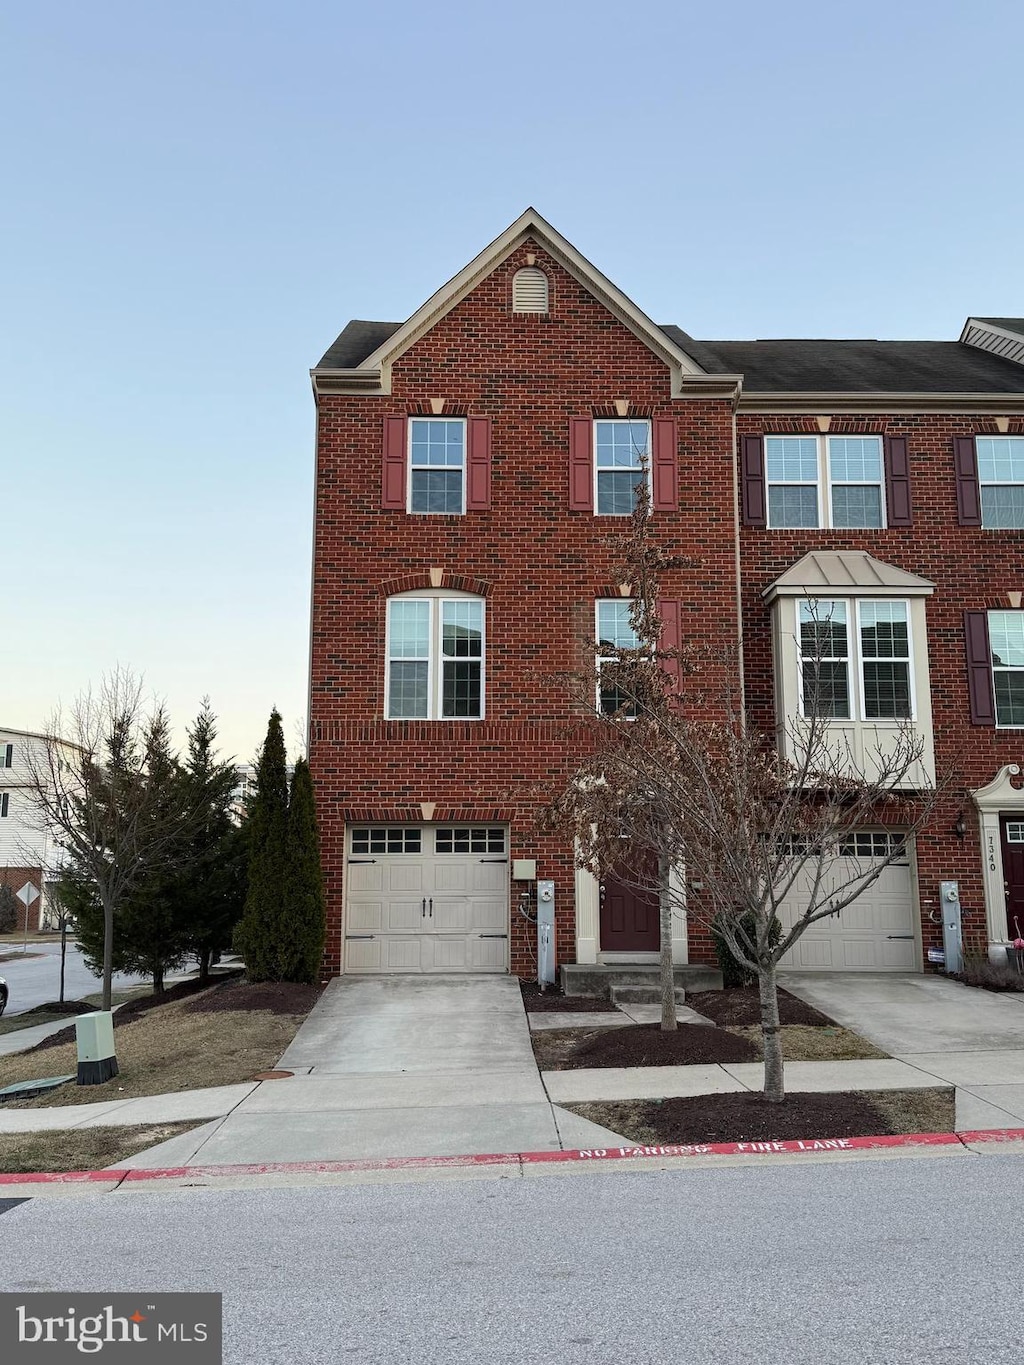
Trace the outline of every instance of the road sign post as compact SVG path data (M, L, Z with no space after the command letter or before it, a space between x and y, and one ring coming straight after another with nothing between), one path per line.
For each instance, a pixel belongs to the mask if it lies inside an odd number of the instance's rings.
M39 897L39 890L30 882L26 882L16 893L17 898L21 901L24 907L24 921L23 952L27 950L29 909Z

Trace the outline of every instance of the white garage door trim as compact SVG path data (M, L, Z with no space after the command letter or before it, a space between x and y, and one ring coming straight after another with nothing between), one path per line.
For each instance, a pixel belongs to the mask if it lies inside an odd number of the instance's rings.
M343 971L349 973L507 972L509 968L509 934L510 920L508 830L504 825L449 824L431 825L351 825L346 833L347 848Z
M884 870L875 882L836 917L820 920L809 928L780 963L781 969L797 971L843 971L904 972L921 970L920 922L915 891L916 881L913 852L908 841L904 857ZM850 839L851 867L868 863L884 841L903 839L899 833L881 830L861 830ZM807 901L795 891L781 908L781 917L786 928Z

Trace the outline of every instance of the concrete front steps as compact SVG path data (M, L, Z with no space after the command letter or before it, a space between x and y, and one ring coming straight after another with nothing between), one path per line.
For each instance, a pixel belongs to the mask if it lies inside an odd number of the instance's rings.
M561 968L561 981L564 994L568 997L593 997L602 999L624 1001L628 998L635 1003L641 999L650 1003L660 1003L660 971L657 963L647 964L564 964ZM722 973L716 968L700 964L675 965L673 972L678 1002L682 1003L686 990L697 991L723 989ZM649 993L642 997L622 995L623 990L639 989ZM613 990L619 992L617 997L613 995Z
M640 1004L661 1005L661 986L647 985L612 985L610 989L610 1000L617 1006ZM676 1005L685 1005L686 994L685 989L676 986L674 992Z

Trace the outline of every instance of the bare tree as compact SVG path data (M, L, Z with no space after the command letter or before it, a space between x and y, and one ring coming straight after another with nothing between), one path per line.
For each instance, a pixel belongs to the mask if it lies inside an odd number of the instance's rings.
M625 542L619 581L630 585L635 648L602 650L601 677L614 687L623 704L608 713L592 707L589 752L546 812L546 824L573 832L580 862L600 875L623 864L623 844L655 854L659 871L646 885L660 894L662 911L663 1026L671 1028L666 991L671 995L670 925L674 914L711 929L758 982L765 1068L764 1093L771 1102L785 1098L777 987L777 964L811 926L842 911L905 854L906 841L927 821L946 783L938 786L925 771L923 739L908 722L884 727L858 760L830 724L827 621L817 622L812 605L802 644L805 713L772 730L758 729L743 712L735 679L729 685L727 661L690 650L665 650L657 607L659 576L675 562L659 550L652 533L643 487ZM866 851L856 835L879 824L884 830ZM642 860L634 856L626 874L643 886ZM676 681L686 677L682 696Z
M115 915L120 905L154 870L172 865L181 854L182 843L193 816L191 793L182 781L166 782L157 774L167 766L155 761L165 748L167 717L162 705L144 713L141 681L127 669L117 668L94 689L82 693L65 712L58 710L49 721L40 744L27 750L28 796L34 806L38 825L54 839L78 874L92 883L103 910L104 932L103 973L103 1009L110 1009Z

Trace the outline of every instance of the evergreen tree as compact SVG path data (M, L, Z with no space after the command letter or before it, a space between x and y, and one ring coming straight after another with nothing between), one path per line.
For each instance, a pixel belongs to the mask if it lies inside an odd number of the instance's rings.
M248 980L253 981L277 981L286 979L292 952L285 914L285 891L288 845L288 791L285 748L280 714L275 707L271 714L267 734L259 759L255 797L249 821L250 852L248 885L243 916L236 932L236 944L245 958Z
M12 932L17 925L18 913L18 904L14 889L3 883L0 887L0 933Z
M211 960L231 943L232 932L244 908L248 851L247 839L231 818L231 801L237 778L233 762L218 762L215 749L216 721L206 698L202 708L188 734L188 758L184 769L201 816L189 842L189 864L177 879L177 895L188 948L198 959L201 980L207 979Z
M291 946L291 956L287 976L288 980L310 983L319 980L326 932L324 897L314 794L309 767L303 758L296 763L292 781L288 817L288 855L285 891L285 911Z
M146 738L146 779L155 790L150 819L164 822L172 810L188 809L191 819L183 823L177 841L167 849L159 865L141 879L133 892L125 898L115 917L114 953L119 970L151 977L155 994L163 991L165 973L183 966L188 955L188 924L180 892L183 879L190 873L192 837L202 814L191 780L170 748L169 724L161 713Z

